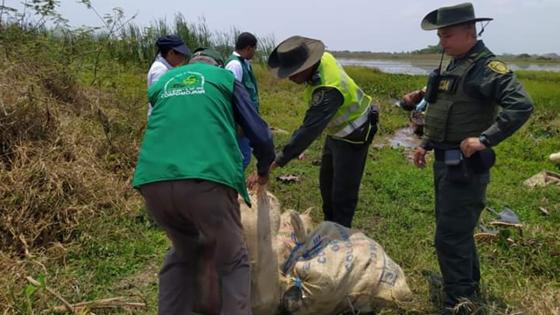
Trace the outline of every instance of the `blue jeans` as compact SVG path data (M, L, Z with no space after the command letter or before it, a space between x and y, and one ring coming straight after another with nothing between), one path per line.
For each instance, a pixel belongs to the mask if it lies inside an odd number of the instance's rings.
M242 154L243 160L243 171L247 168L250 163L252 154L252 148L251 148L249 139L246 137L238 137L238 142L239 148Z

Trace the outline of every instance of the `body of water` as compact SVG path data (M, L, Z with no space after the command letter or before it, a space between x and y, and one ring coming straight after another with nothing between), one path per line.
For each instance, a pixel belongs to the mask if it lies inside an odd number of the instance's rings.
M378 59L357 59L341 58L337 60L343 65L356 66L360 66L372 68L376 68L386 73L402 74L421 75L427 74L439 65L439 60L416 60L412 61L402 60ZM560 64L523 64L507 63L510 68L514 71L521 70L546 71L560 72Z

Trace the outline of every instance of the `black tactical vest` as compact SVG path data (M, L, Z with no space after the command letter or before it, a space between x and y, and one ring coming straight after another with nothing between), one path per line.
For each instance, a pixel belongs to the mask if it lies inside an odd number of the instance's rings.
M426 111L425 128L425 135L430 141L440 143L458 144L467 137L479 137L481 133L490 127L495 122L497 111L497 107L492 101L475 97L468 94L465 90L465 83L468 73L475 67L484 67L493 54L485 48L482 51L473 53L464 60L461 61L453 67L448 67L442 74L438 89L438 94L436 102L430 103Z

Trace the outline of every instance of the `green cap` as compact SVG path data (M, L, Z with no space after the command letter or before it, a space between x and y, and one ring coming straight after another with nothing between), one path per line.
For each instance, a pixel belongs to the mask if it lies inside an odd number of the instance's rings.
M224 65L224 60L222 56L219 52L214 49L201 47L196 49L193 54L192 59L196 59L194 58L198 56L203 56L208 57L212 59L216 62L218 66L223 67Z
M473 5L470 3L463 3L454 6L442 7L427 14L421 22L421 28L424 30L434 30L446 27L470 22L485 21L490 21L494 19L490 18L476 18L475 15Z

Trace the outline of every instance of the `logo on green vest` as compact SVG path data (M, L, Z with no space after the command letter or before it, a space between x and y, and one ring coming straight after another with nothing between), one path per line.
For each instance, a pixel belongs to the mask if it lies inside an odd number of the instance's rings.
M204 76L200 73L187 71L188 72L182 72L176 75L167 81L164 86L163 91L161 98L166 98L174 96L195 95L201 94L205 94L204 84L205 80Z

